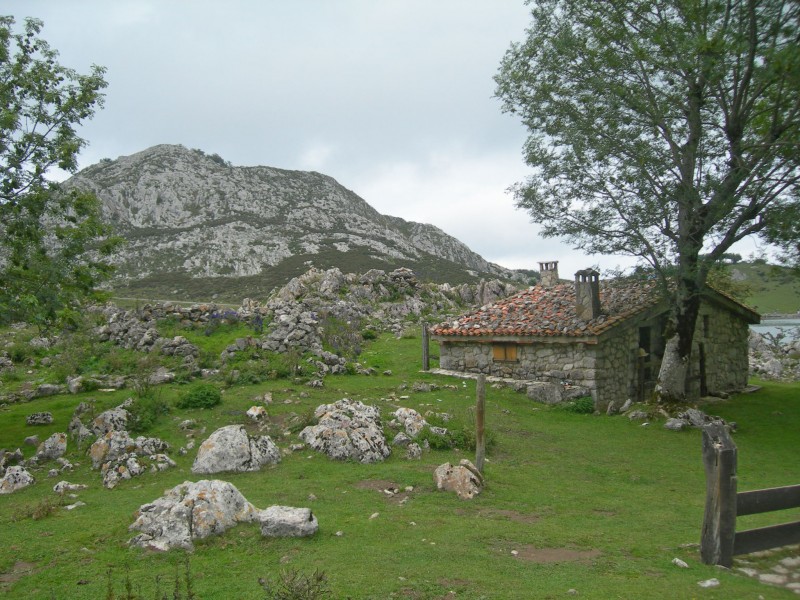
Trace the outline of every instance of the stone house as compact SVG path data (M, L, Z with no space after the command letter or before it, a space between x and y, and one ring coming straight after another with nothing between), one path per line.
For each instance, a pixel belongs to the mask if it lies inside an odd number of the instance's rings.
M617 408L629 399L640 401L648 399L653 391L663 355L669 305L661 298L656 281L625 279L601 281L596 270L577 271L574 283L560 282L556 262L540 263L541 279L540 284L431 329L431 337L440 344L440 369L477 373L529 381L529 395L553 402L559 401L564 388L558 384L573 386L592 396L597 410L605 411L612 402ZM709 289L703 295L694 340L689 388L693 397L742 389L747 385L749 324L760 322L758 313L723 294Z

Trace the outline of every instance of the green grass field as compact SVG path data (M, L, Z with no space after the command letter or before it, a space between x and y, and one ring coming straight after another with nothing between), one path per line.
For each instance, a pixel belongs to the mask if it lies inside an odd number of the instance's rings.
M288 569L326 572L333 598L565 598L619 598L788 598L796 596L733 572L700 564L698 548L705 492L700 431L668 432L657 421L647 427L620 417L581 415L537 404L509 389L487 388L486 421L495 443L488 452L485 492L469 502L435 490L431 474L438 464L472 456L464 450L430 451L419 461L407 461L398 453L376 466L334 462L308 449L285 456L280 464L257 473L216 475L232 483L259 509L275 504L311 507L321 526L316 537L303 539L263 539L256 524L239 525L222 535L198 542L189 557L196 599L266 598L257 580ZM156 585L172 599L176 571L183 572L185 552L155 553L127 547L134 511L183 481L201 479L189 472L195 451L181 457L176 450L188 441L177 423L191 417L207 430L198 443L220 425L248 422L244 411L267 391L273 392L269 432L282 449L298 440L281 434L288 419L345 396L379 406L384 416L400 406L453 413L456 423L471 424L475 384L419 372L419 339L382 337L365 348L361 361L391 375L327 377L321 390L283 380L225 389L221 406L208 410L176 410L173 403L185 388L167 385L157 392L174 407L147 434L170 441L178 468L158 474L146 474L106 491L84 452L71 445L67 458L81 466L59 478L47 478L48 463L35 471L36 485L0 498L0 595L10 598L109 599L109 575L116 599L126 597L125 580L131 581L132 597L156 598ZM800 385L765 384L760 391L704 408L740 425L734 438L739 448L739 490L800 483L797 445L800 428ZM41 439L66 428L76 404L94 397L100 409L118 405L131 393L123 390L46 398L0 408L0 447L15 448L35 432ZM90 485L76 496L87 505L71 511L58 507L42 518L33 518L34 509L55 496L51 487L61 479ZM800 518L799 510L742 519L741 528ZM52 426L26 427L25 415L46 409L56 417ZM409 387L418 380L440 385L436 391L415 393ZM696 582L714 577L722 582L718 589L700 589ZM414 491L391 498L381 491L390 485ZM687 570L670 564L676 556L690 564Z

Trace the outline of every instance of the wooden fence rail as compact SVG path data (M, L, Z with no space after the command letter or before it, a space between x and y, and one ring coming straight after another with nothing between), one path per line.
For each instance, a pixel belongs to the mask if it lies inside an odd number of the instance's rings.
M795 485L737 493L737 449L726 427L720 423L711 423L703 427L703 458L706 476L706 504L701 539L701 558L704 563L731 567L733 556L800 542L800 521L736 532L736 517L800 507L800 485Z

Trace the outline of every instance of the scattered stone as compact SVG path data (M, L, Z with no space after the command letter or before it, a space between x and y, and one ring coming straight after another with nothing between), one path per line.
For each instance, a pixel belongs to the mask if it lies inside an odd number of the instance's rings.
M64 455L67 449L67 437L65 433L54 433L46 440L38 446L36 454L37 461L51 460L55 460Z
M5 475L0 480L0 495L5 494L9 494L33 484L35 480L26 469L20 466L11 466L6 469Z
M450 463L446 463L439 466L435 471L433 476L437 489L441 491L453 491L462 499L471 499L482 491L483 483L483 477L474 465L466 459L462 459L459 465L455 466Z
M115 487L120 481L127 480L140 475L148 471L153 472L159 472L176 466L176 463L165 454L155 454L148 457L139 457L136 453L122 454L114 460L104 463L101 469L104 487L111 489Z
M699 581L698 584L701 588L714 588L719 586L720 584L719 580L715 578L712 578L707 580Z
M85 505L87 504L81 501L78 501L74 503L69 505L64 506L65 509L70 511L83 506L87 506Z
M629 420L634 421L643 421L648 419L648 413L640 410L636 410L629 413L628 416Z
M95 436L95 434L86 427L78 416L74 416L68 427L68 431L69 437L79 445Z
M246 411L246 415L251 419L256 422L260 421L267 418L268 416L266 409L262 406L253 406Z
M179 429L184 430L192 429L196 426L197 422L193 419L188 419L183 421L179 424Z
M413 409L405 407L401 407L394 412L393 414L404 428L406 433L412 438L417 436L427 424L424 418L418 412Z
M216 473L226 471L240 472L251 471L258 471L263 465L280 463L280 452L269 436L249 437L243 425L230 425L219 429L200 445L197 456L192 467L192 473Z
M160 498L151 503L142 505L135 514L135 521L128 529L141 532L128 542L132 545L162 551L178 548L193 549L193 540L220 534L241 522L251 522L257 518L257 511L232 484L218 480L202 480L197 482L187 481L169 490Z
M678 558L674 558L671 562L672 562L672 564L681 568L688 568L688 564L684 561Z
M257 512L256 519L261 523L261 534L265 537L305 537L313 535L318 531L318 521L309 508L298 508L283 506L272 506Z
M422 448L416 443L410 443L406 448L406 459L411 460L420 460L422 456Z
M40 384L36 389L34 393L34 398L39 398L62 394L66 392L66 387L62 385L50 384Z
M334 460L353 460L365 464L383 461L392 451L386 444L379 418L379 410L375 407L347 399L343 399L333 404L319 406L315 412L319 424L304 428L299 435L300 439L316 450L324 453Z
M84 484L74 484L64 480L62 480L53 486L53 491L58 494L62 495L68 492L73 492L82 490L87 488L88 486Z
M38 412L27 416L26 419L26 424L30 426L45 425L52 424L53 420L53 415L49 412Z
M34 436L29 436L24 439L24 444L30 446L38 446L40 442L38 435L32 435Z
M664 425L664 429L675 431L681 431L687 427L686 422L681 419L677 418L669 418Z
M407 447L411 442L411 437L404 432L399 432L394 438L392 442L392 446L399 447Z

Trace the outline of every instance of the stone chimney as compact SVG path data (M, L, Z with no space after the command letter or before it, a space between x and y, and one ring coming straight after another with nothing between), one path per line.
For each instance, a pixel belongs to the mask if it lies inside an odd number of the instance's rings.
M599 273L592 269L585 269L575 273L576 311L578 319L585 321L591 320L600 315L599 282Z
M559 283L558 268L558 261L552 261L548 262L539 262L540 270L540 284L542 287L549 288L553 287Z

